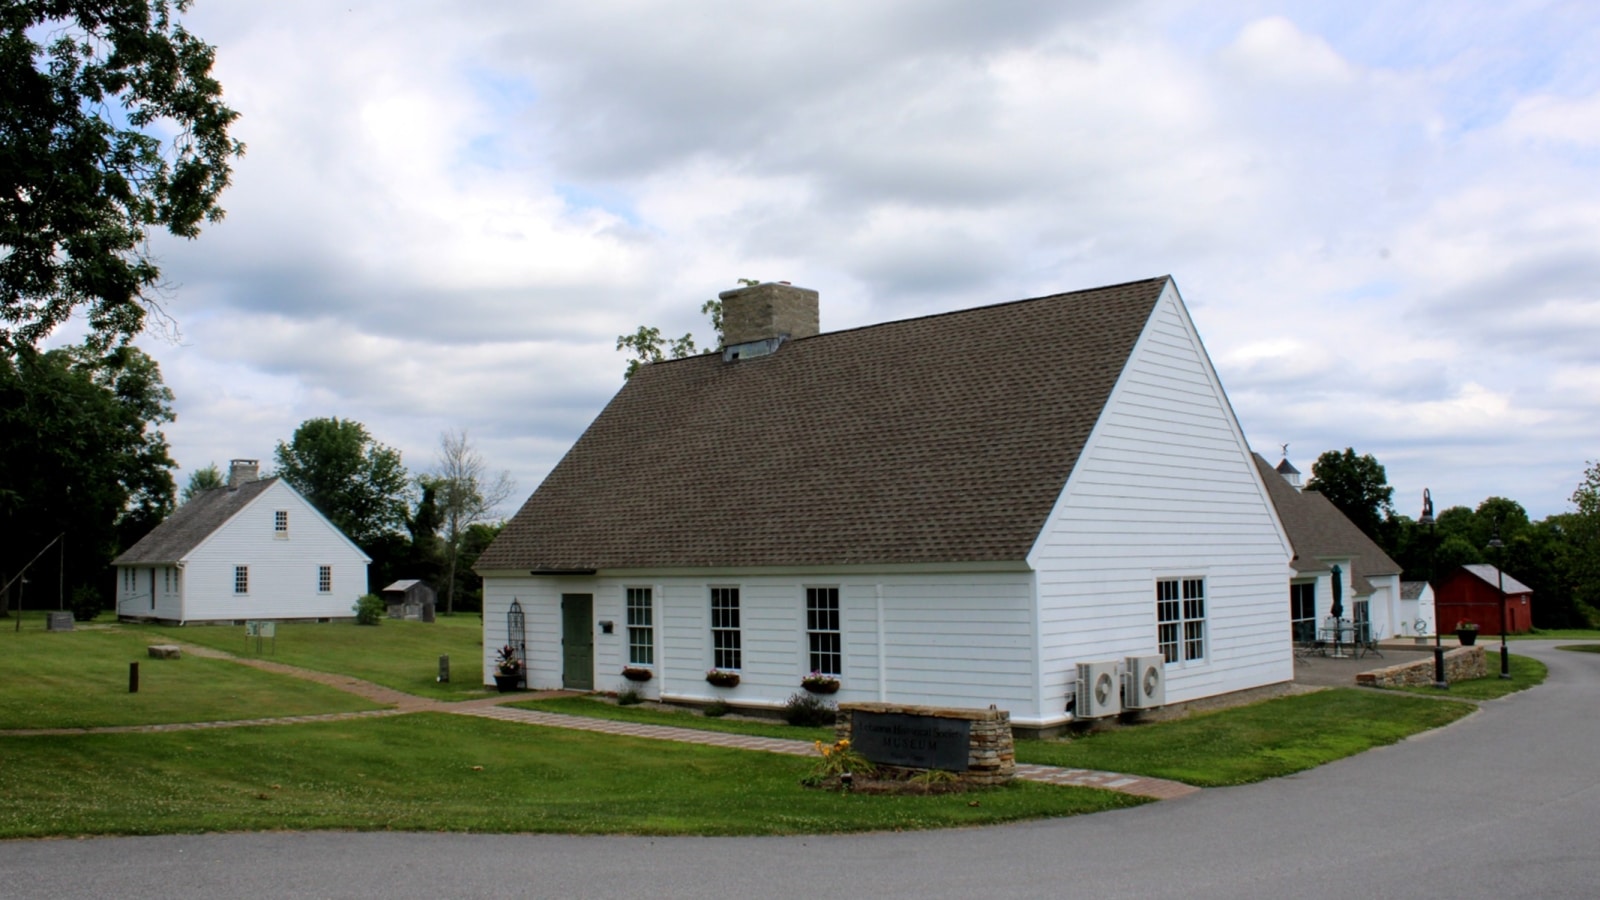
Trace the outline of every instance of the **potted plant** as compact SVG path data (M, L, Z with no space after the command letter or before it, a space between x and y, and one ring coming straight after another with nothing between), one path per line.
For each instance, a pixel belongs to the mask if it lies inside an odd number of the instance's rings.
M500 692L508 692L517 690L521 686L522 676L522 662L518 656L515 648L508 643L498 651L495 664L496 670L494 677L497 688Z
M740 673L713 668L706 673L705 680L713 686L728 688L736 687L740 681Z
M1474 646L1479 628L1478 624L1467 621L1459 621L1455 627L1455 632L1461 645L1464 646Z
M631 666L625 666L621 673L624 678L630 681L639 683L648 682L653 676L652 670L643 667Z
M801 685L806 691L815 694L834 694L839 690L841 682L837 677L814 671L802 678Z

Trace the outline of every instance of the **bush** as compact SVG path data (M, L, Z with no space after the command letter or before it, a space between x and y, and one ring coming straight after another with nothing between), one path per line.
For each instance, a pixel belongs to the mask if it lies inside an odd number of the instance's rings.
M783 707L783 717L789 724L802 727L830 726L836 724L837 710L833 704L811 693L797 693L790 696Z
M97 617L105 608L105 601L99 590L90 586L81 586L74 589L72 593L69 607L73 614L75 621L82 622L90 621Z
M718 699L708 704L703 708L702 713L705 717L718 718L728 714L730 707L726 701Z
M618 706L627 706L639 704L644 700L637 687L628 686L618 692L616 701Z
M370 593L360 598L353 608L356 613L357 624L374 626L379 625L387 610L386 604L380 596Z

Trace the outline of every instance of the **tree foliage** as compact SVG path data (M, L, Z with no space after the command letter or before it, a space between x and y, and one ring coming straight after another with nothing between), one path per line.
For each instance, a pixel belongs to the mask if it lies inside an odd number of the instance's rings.
M182 493L181 502L186 503L198 494L208 490L224 487L225 481L216 463L212 462L206 466L192 472Z
M94 346L103 350L140 332L160 281L160 271L146 244L150 229L162 228L179 237L196 238L203 221L217 222L224 214L217 200L231 178L230 160L243 154L243 145L227 134L238 114L222 103L222 87L211 75L215 49L186 31L176 17L192 0L6 0L0 12L0 160L0 351L34 345L80 308L86 309Z
M625 372L625 379L630 379L642 365L693 355L697 349L692 333L687 333L676 339L664 339L659 328L652 326L641 326L632 334L618 336L616 346L617 351L628 350L636 357L629 360ZM720 347L723 341L723 312L722 301L717 297L703 302L700 312L708 316L714 335L716 345ZM742 286L754 286L760 283L759 279L741 278L737 282Z
M410 501L410 479L398 451L376 442L361 423L335 418L308 419L298 427L289 443L279 442L275 449L276 474L290 484L352 540L377 559L370 548L377 546L386 536L394 536L405 527Z
M1366 534L1376 541L1383 542L1383 522L1392 511L1391 501L1393 490L1388 484L1384 467L1370 454L1357 455L1351 447L1342 452L1328 451L1320 455L1312 467L1312 476L1305 489L1320 492Z
M60 568L66 573L68 596L86 587L105 597L107 563L170 514L174 501L173 460L160 425L173 420L172 395L162 380L158 364L136 347L125 345L101 356L81 347L40 353L25 347L10 355L0 354L0 532L8 536L0 545L1 584L58 534L64 534L65 549Z
M454 612L459 558L466 533L471 526L482 522L509 497L516 486L508 471L491 473L480 453L471 442L466 430L442 432L436 472L430 482L434 490L438 517L443 533L445 612Z

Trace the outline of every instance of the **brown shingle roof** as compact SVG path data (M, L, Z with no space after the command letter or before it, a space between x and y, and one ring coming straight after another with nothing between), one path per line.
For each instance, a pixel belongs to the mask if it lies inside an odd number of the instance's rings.
M993 561L1023 560L1036 539L1169 279L1161 278L830 333L788 342L775 355L725 364L716 354L644 366L618 393L476 563L478 571Z
M1354 571L1350 573L1352 589L1359 594L1371 593L1373 588L1367 577L1399 574L1402 568L1324 496L1314 491L1297 491L1259 454L1254 454L1254 459L1281 522L1294 548L1293 568L1304 573L1324 571L1328 566L1319 557L1349 557Z
M236 489L216 488L199 493L179 507L175 512L143 538L113 561L113 565L166 564L177 562L278 479L273 477L244 483Z

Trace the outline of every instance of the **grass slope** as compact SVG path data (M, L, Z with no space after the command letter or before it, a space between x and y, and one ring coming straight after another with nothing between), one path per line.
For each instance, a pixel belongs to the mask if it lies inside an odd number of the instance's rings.
M1202 787L1248 783L1298 772L1444 725L1472 712L1473 705L1353 689L1335 689L1298 695L1158 724L1118 729L1062 741L1018 741L1016 754L1019 762L1108 770L1171 779Z
M440 616L435 623L383 619L381 626L360 626L350 623L282 623L277 626L275 652L265 643L260 656L277 662L319 671L344 674L419 696L449 701L480 697L493 692L482 683L482 624L476 615ZM256 656L254 641L246 643L243 626L199 626L177 627L145 625L128 627L149 633L153 640L175 640L199 644L243 656ZM438 658L444 654L451 657L452 682L437 684Z
M778 721L755 721L702 716L698 711L683 709L657 709L638 706L623 706L591 697L577 696L517 702L506 705L520 708L609 720L687 728L699 730L806 741L833 741L835 732L832 727L806 728L794 726Z
M267 673L231 662L186 656L178 660L157 660L148 658L149 635L120 628L46 632L41 621L29 621L20 632L0 628L0 729L85 727L216 721L367 710L380 707L342 691L290 677ZM129 662L140 663L140 692L129 692ZM9 747L0 757L9 763Z
M1543 683L1548 674L1548 669L1543 663L1529 657L1509 654L1510 679L1499 679L1500 663L1498 649L1492 649L1487 652L1488 675L1483 678L1452 682L1447 690L1441 690L1428 685L1408 686L1394 689L1404 692L1430 696L1477 700L1493 699L1523 690Z
M673 835L799 834L954 827L1093 812L1142 803L1136 798L1094 790L1019 783L1004 788L941 796L861 796L804 789L798 783L815 761L803 758L574 732L439 714L417 714L392 718L155 734L76 735L9 739L0 773L0 838L98 834L145 834L284 829L424 830Z

